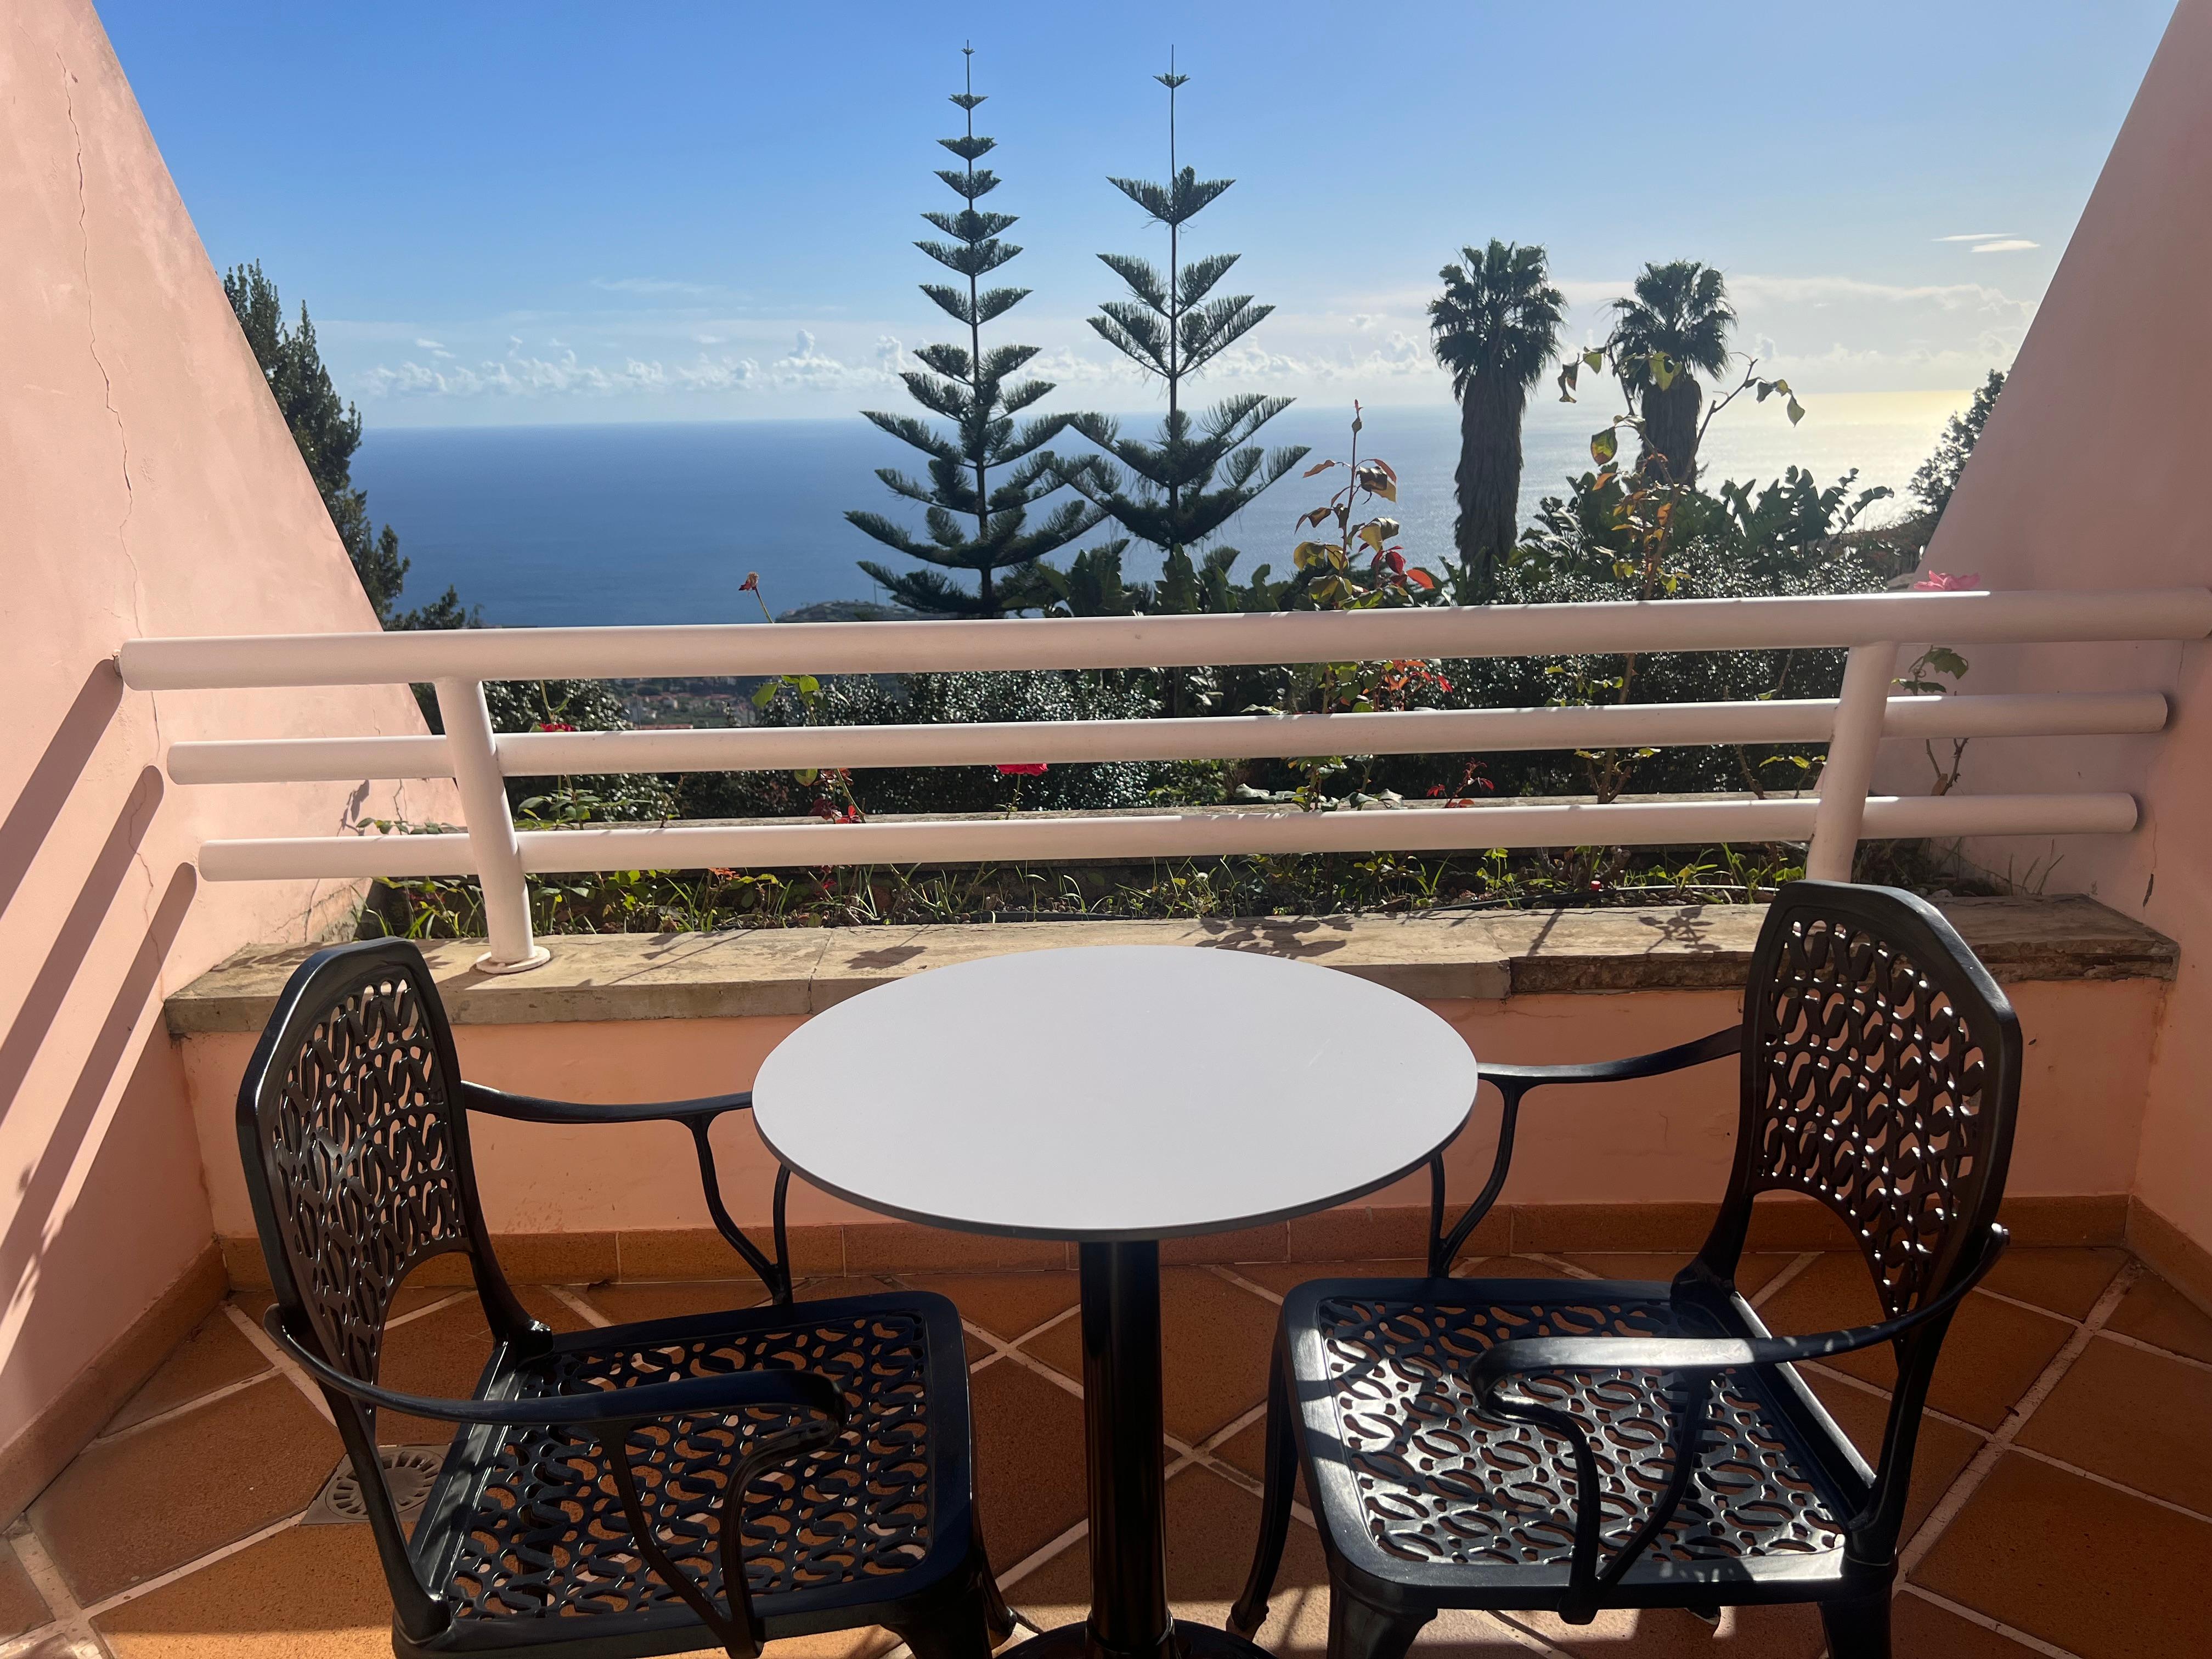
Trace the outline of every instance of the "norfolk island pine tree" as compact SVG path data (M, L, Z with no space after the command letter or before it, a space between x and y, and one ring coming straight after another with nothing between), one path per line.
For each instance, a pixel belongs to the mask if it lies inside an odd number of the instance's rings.
M896 572L872 560L860 567L907 607L932 616L994 617L1042 603L1038 586L1020 577L1042 556L1073 542L1102 520L1102 512L1080 500L1065 501L1033 528L1027 524L1027 508L1061 487L1062 480L1043 447L1067 427L1068 416L1047 416L1017 426L1014 416L1053 391L1052 384L1036 380L1008 382L1038 351L1023 344L983 348L981 329L1018 304L1030 289L981 287L981 279L1022 251L998 239L1017 219L975 206L1000 180L977 163L996 143L974 132L974 111L985 99L972 91L972 47L963 48L969 64L964 90L950 100L966 113L964 134L939 142L963 161L962 169L939 169L937 175L964 204L959 211L922 216L948 240L916 241L920 251L964 279L964 284L922 283L921 291L969 331L969 345L927 344L914 354L925 368L901 374L915 402L953 423L951 436L915 416L865 410L866 419L925 454L927 483L888 467L876 474L893 493L925 507L926 539L879 513L849 510L847 520L877 540L934 568ZM972 592L945 572L974 572L978 584Z
M1126 534L1079 554L1065 572L1040 565L1036 572L1073 609L1086 597L1109 595L1127 606L1120 579L1121 557L1133 538L1160 550L1163 574L1149 596L1152 610L1243 609L1227 576L1238 550L1219 546L1206 551L1201 570L1190 553L1305 456L1303 445L1266 452L1249 441L1292 400L1248 393L1217 404L1195 422L1183 403L1183 382L1273 312L1248 295L1208 298L1240 256L1218 253L1184 264L1180 243L1183 226L1230 187L1233 179L1199 180L1194 168L1176 165L1176 97L1189 77L1171 70L1155 78L1169 93L1170 181L1167 185L1115 177L1109 181L1169 231L1170 258L1164 275L1147 260L1104 253L1098 257L1128 288L1132 299L1105 301L1089 324L1107 342L1164 386L1168 410L1155 443L1124 437L1112 418L1092 413L1077 415L1067 424L1109 455L1055 460L1062 477Z

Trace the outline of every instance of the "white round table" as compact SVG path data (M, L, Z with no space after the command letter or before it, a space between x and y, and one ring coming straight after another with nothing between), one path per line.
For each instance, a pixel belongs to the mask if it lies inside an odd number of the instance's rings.
M1158 1240L1250 1227L1326 1208L1370 1192L1419 1167L1465 1126L1477 1089L1478 1066L1462 1037L1420 1003L1343 972L1234 950L1115 946L1018 952L939 969L870 990L809 1020L768 1056L753 1086L756 1126L783 1164L816 1185L879 1212L955 1230L1079 1242L1093 1590L1091 1620L1024 1644L1039 1659L1073 1651L1148 1659L1182 1653L1257 1652L1226 1632L1172 1621L1165 1595Z

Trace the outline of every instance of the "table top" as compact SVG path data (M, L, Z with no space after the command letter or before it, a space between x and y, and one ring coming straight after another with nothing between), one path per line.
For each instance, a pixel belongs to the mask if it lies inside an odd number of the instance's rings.
M1165 946L1111 946L1024 951L948 966L872 989L811 1018L769 1055L754 1083L754 1121L770 1148L810 1182L882 1213L965 1231L1095 1242L1168 1238L1253 1226L1347 1202L1413 1170L1463 1127L1476 1094L1478 1066L1464 1040L1437 1014L1400 994L1334 969L1233 950Z

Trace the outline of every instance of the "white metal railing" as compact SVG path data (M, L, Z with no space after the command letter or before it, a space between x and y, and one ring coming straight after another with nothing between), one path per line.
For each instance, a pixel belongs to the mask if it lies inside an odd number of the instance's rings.
M432 682L446 735L177 743L168 750L168 775L180 785L450 776L461 794L465 833L209 841L198 866L208 880L477 875L483 882L492 970L514 971L546 959L532 938L525 875L531 872L1370 851L1444 851L1495 847L1808 840L1810 873L1846 879L1860 838L2124 832L2136 827L2136 803L2126 794L1869 797L1881 738L2114 735L2160 731L2169 711L2159 692L1890 696L1900 644L2183 640L2212 635L2212 589L2119 592L1918 592L1855 596L1147 617L524 629L131 640L117 656L126 685L149 691ZM1815 798L1483 806L1353 813L1253 812L831 824L624 826L517 833L503 793L507 775L1254 757L1811 741L1830 745ZM1133 667L1835 647L1850 648L1839 698L1721 703L994 725L495 734L482 692L487 680Z

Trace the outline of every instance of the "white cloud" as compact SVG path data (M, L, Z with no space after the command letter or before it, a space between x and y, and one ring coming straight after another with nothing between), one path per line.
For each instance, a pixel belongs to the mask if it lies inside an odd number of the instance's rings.
M581 362L573 349L550 360L522 353L518 344L504 359L487 359L473 366L427 366L410 360L395 368L380 364L362 378L363 396L461 398L574 395L600 396L623 391L651 390L666 383L661 367L629 359L616 370Z
M1942 236L1931 240L1939 243L1965 243L1979 242L2011 236L2014 233L1970 233Z
M490 400L595 398L617 395L658 396L680 392L851 393L895 383L899 369L911 360L902 342L888 333L878 336L872 349L849 360L825 349L811 329L797 328L789 349L780 356L702 349L690 362L639 352L603 337L581 349L554 338L533 352L520 336L508 335L504 356L464 363L440 343L422 337L415 342L428 356L381 363L352 377L356 395L367 398ZM689 343L700 349L723 345L728 337L717 332L690 335Z
M2033 308L2028 302L2014 301L1996 289L1978 283L1901 285L1875 283L1843 276L1788 276L1749 275L1729 278L1731 296L1740 306L1763 303L1817 303L1825 301L1853 301L1896 304L1928 302L1947 311L1991 307L2020 312L2023 317Z
M1353 313L1347 319L1352 328L1362 332L1370 331L1383 320L1380 316L1371 313Z
M1628 279L1582 279L1563 278L1555 283L1568 304L1576 307L1605 303L1631 294L1633 283Z
M1976 254L1998 253L2035 249L2041 246L2037 241L2010 237L1974 246L1971 251Z

